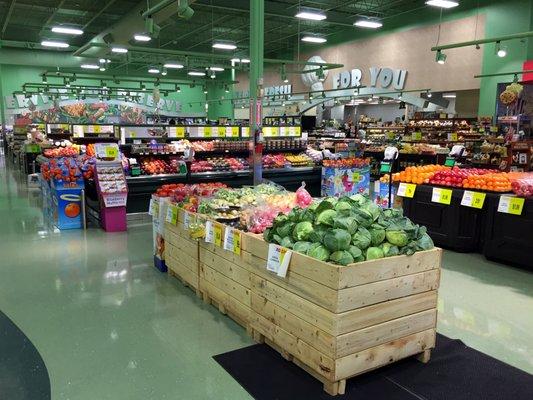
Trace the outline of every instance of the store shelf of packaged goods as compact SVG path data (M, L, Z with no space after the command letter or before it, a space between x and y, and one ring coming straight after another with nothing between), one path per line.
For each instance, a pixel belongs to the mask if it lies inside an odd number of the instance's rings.
M74 137L70 140L76 144L95 143L117 143L121 140L119 138L103 136L102 137L96 136L88 136L86 137Z

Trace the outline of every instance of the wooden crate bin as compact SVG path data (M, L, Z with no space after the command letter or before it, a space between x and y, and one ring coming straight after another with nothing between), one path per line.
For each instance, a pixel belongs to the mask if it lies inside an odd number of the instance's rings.
M165 222L165 258L169 274L175 276L199 295L199 246L198 241L191 239L187 231L183 229L182 225L173 225Z
M210 303L215 303L220 312L229 316L242 326L248 330L250 325L251 315L251 293L252 277L248 262L244 261L250 259L249 255L242 248L240 255L236 254L221 247L201 240L199 243L199 263L200 267L199 280L199 287L205 302ZM224 225L222 229L227 229Z
M435 344L437 308L437 292L440 276L441 250L436 248L409 256L400 256L368 261L347 266L339 266L319 261L297 253L293 253L286 278L282 278L266 270L268 245L259 235L245 234L243 240L247 249L246 261L252 273L251 301L252 317L251 328L254 338L260 342L266 342L324 383L324 390L333 395L344 393L346 379L416 354L424 362L429 360L430 350Z

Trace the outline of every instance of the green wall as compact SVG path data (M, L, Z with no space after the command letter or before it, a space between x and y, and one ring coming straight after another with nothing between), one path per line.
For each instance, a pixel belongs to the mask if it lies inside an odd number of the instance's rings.
M230 92L226 94L224 87L214 84L210 84L212 85L208 85L208 89L207 100L217 100L209 102L208 117L211 120L216 120L220 117L225 117L229 119L234 119L234 110L231 101L224 101L224 99L231 99L233 96L233 85L228 85Z

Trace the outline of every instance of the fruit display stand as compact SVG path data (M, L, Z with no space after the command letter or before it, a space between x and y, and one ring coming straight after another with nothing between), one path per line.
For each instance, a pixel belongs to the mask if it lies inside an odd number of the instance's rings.
M188 285L195 288L196 293L247 329L256 341L266 343L321 381L325 391L332 395L344 393L346 379L386 365L409 356L418 355L421 361L427 362L435 342L437 295L440 277L441 250L436 248L409 256L399 256L342 266L319 261L297 253L292 253L286 277L278 276L266 269L269 245L258 235L237 231L227 226L211 221L211 228L206 223L206 239L192 240L184 226L185 219L204 218L179 209L175 224L165 222L166 260L170 273L177 276ZM240 238L240 253L224 243L228 229Z

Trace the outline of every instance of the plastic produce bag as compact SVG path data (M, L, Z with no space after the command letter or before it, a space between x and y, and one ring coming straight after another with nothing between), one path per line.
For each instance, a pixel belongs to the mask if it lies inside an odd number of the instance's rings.
M297 205L303 208L307 207L311 204L313 200L311 196L307 190L305 188L305 182L302 182L301 186L296 192L296 201Z

